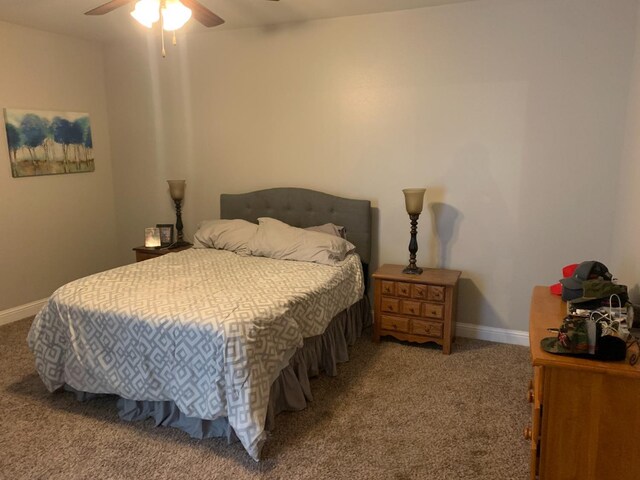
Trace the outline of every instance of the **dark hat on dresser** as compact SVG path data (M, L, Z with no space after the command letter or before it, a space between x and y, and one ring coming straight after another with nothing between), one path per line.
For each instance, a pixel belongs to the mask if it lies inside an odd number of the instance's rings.
M560 280L562 287L562 300L569 301L583 297L583 282L600 278L608 281L612 280L612 275L606 266L600 262L596 261L586 261L579 264L572 276Z

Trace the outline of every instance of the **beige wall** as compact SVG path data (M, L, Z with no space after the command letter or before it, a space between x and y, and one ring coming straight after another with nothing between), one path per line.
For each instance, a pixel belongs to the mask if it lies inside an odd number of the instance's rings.
M4 129L0 135L0 230L2 234L2 246L0 250L0 311L47 297L58 287L71 280L112 267L116 264L116 228L103 62L101 48L96 44L0 22L0 58L3 64L0 79L0 107L61 111L89 112L91 118L96 164L96 172L40 177L12 178Z
M217 217L219 194L277 186L308 187L343 196L371 199L376 209L375 251L380 263L406 263L409 223L404 209L401 188L426 186L429 205L419 221L419 264L463 270L459 322L526 330L531 286L556 282L563 265L588 259L611 260L616 194L636 25L636 0L568 0L560 1L481 0L456 5L245 30L212 30L184 38L161 60L155 35L144 45L137 40L111 45L107 50L106 65L121 261L131 258L130 248L142 242L143 227L174 220L165 179L185 177L188 183L184 216L188 235L200 219Z
M616 225L613 233L614 247L612 270L623 284L629 285L632 301L640 304L640 216L638 212L640 205L640 29L636 35L635 50L632 65L631 90L629 96L627 111L627 122L625 132L624 147L617 188L619 201L615 211ZM640 2L637 17L640 23Z

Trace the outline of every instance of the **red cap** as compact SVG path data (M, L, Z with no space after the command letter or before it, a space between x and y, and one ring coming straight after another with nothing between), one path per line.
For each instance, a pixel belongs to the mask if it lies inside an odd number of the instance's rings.
M579 264L571 264L562 268L563 278L567 278L572 277L575 271ZM560 296L562 295L562 286L559 282L550 286L550 292L555 295Z
M550 292L555 295L560 296L562 295L562 285L559 283L557 283L550 286Z
M562 271L563 273L563 277L566 278L573 276L574 273L579 264L571 264L564 267L563 267Z

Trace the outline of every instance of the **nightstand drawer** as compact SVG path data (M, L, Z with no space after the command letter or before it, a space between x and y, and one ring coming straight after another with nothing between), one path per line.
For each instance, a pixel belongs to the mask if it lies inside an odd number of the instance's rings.
M411 284L402 282L397 282L396 285L396 295L402 297L410 297L411 295Z
M394 317L390 316L382 315L381 320L381 329L383 330L403 332L409 332L409 319L404 318L400 317Z
M136 256L136 262L142 261L159 257L166 254L179 252L187 249L191 248L192 244L187 244L187 245L175 248L165 248L143 247L145 246L135 247L134 249Z
M400 300L393 298L382 297L381 302L381 308L380 306L382 312L393 313L400 313Z
M411 286L412 298L419 299L426 299L427 297L427 292L428 288L427 285L419 284L414 284Z
M418 335L423 335L436 338L442 338L443 330L443 324L438 322L432 322L423 320L413 319L411 323L411 333Z
M153 254L155 253L140 252L136 252L136 262L139 262L150 259L158 258L159 255Z
M395 294L395 282L391 281L381 281L381 286L382 294L385 295L394 296Z
M444 312L444 306L442 305L427 303L422 303L422 316L430 318L442 319Z
M445 287L441 286L435 286L429 285L427 293L427 300L431 301L444 302L445 300Z
M408 300L402 300L401 305L401 310L402 314L408 315L419 316L421 315L421 302Z

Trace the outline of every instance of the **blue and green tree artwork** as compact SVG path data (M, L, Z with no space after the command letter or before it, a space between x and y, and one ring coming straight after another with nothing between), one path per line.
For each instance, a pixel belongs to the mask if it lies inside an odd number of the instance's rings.
M95 170L90 122L89 115L85 113L67 112L32 111L13 109L4 109L4 114L9 156L13 177L19 177L83 172L90 172Z

